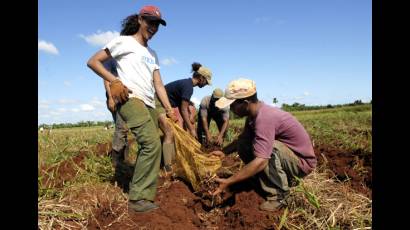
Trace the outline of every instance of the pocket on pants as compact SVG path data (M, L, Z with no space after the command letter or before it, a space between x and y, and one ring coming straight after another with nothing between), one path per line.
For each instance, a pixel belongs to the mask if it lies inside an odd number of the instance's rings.
M119 112L121 116L126 123L128 127L128 128L132 128L137 127L149 121L151 118L150 114L147 107L146 106L142 101L136 98L130 98L128 101L119 108Z

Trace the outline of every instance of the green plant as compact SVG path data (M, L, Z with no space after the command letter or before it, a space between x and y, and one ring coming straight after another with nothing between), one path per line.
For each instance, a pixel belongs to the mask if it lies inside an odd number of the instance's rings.
M297 179L298 184L295 190L296 192L300 192L304 194L305 198L307 199L309 203L317 209L321 208L320 207L320 204L318 199L316 195L312 192L307 190L306 187L304 185L303 180L295 176L296 181Z

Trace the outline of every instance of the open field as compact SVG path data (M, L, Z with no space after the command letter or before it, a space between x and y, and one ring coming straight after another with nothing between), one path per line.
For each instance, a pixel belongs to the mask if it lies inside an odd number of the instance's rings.
M239 186L236 194L224 204L210 208L203 199L195 194L187 184L177 179L165 183L161 171L156 202L161 208L145 214L128 213L126 188L114 176L114 170L109 155L113 129L107 131L100 127L61 129L55 129L51 134L39 133L38 140L38 190L39 229L46 229L371 229L372 221L372 113L371 104L341 108L296 112L292 112L306 128L313 141L316 154L319 160L319 166L297 186L292 188L288 207L274 213L258 211L258 206L264 199L245 184ZM227 141L233 140L241 131L244 119L230 121ZM130 137L132 155L127 161L135 161L137 146ZM232 165L239 162L238 155L234 154L228 159ZM215 123L210 128L215 132Z

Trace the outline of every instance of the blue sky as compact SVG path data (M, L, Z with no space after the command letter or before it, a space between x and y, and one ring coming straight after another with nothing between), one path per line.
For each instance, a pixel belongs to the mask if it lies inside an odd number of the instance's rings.
M127 16L138 12L143 5L155 5L159 7L167 24L166 28L161 26L149 44L157 53L160 60L162 80L165 84L178 79L191 77L190 71L192 62L197 61L210 68L213 73L213 85L202 88L194 88L193 101L197 103L205 96L211 94L215 86L224 89L231 80L241 77L249 78L256 82L258 97L269 104L274 96L280 104L297 102L309 105L319 105L349 103L359 99L367 103L372 97L372 47L371 0L365 0L235 0L218 0L200 1L194 0L158 1L58 0L39 0L38 43L38 123L54 123L77 122L83 120L94 120L98 121L111 120L111 116L105 106L105 93L102 79L91 71L86 65L87 60L108 41L119 34L121 27L120 22Z

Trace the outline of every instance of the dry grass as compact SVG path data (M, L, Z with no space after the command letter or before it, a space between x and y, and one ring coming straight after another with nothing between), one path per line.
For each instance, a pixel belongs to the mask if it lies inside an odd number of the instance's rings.
M40 135L38 148L39 168L38 229L88 229L92 226L102 229L134 229L138 228L137 224L128 216L127 197L121 189L107 182L113 175L109 157L96 155L94 147L99 143L108 143L111 139L112 133L99 130L86 129L86 133L80 129L59 130L48 136ZM298 187L293 188L289 200L289 205L276 225L278 229L371 229L372 223L372 200L352 190L349 184L340 182L335 178L330 178L325 164L304 178ZM314 140L331 144L336 140L342 141L344 145L353 148L362 148L371 152L371 111L350 111L346 114L336 111L324 114L317 112L301 113L295 114L306 127ZM80 151L85 152L87 157L82 161L84 167L74 167L76 173L73 179L60 188L56 188L52 182L49 187L42 184L41 179L45 174L40 169L44 166L50 167L76 156ZM243 120L232 121L229 131L229 139L234 139L239 133L231 128L243 125ZM49 176L52 181L60 176L52 171ZM208 215L220 215L215 210ZM370 129L370 135L366 134ZM133 149L133 153L137 150Z
M93 224L103 229L108 229L116 223L121 223L123 225L128 225L130 228L138 226L130 218L128 214L127 199L126 195L122 192L120 188L112 186L108 183L102 184L83 184L73 187L67 187L64 192L66 195L60 198L50 199L39 199L38 204L39 215L38 222L39 229L88 229L89 225ZM97 220L96 216L101 214L104 210L101 210L102 207L109 207L109 217L107 217L107 223L101 223Z
M329 178L329 173L325 171L320 172L317 170L306 176L298 187L292 189L292 192L289 198L289 212L287 215L287 220L284 226L288 229L370 229L372 222L372 200L359 193L355 192L348 184L339 182L334 178ZM317 198L309 201L309 196Z

